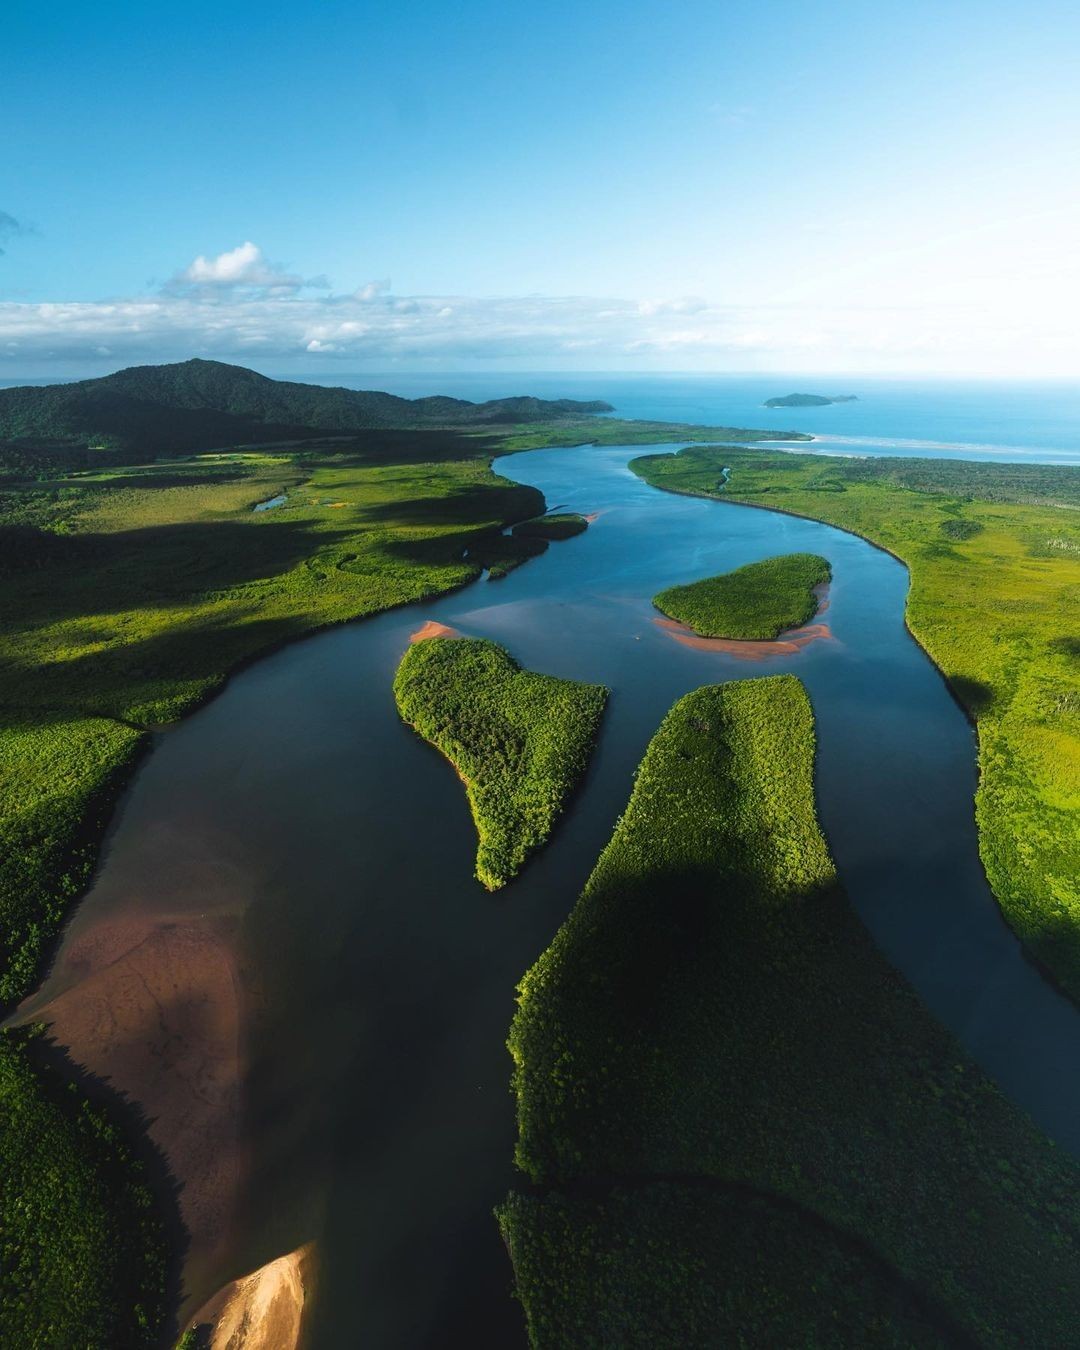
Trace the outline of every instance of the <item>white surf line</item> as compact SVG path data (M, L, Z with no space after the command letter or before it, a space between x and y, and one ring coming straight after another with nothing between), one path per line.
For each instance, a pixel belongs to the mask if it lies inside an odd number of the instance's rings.
M989 453L1028 456L1069 456L1080 461L1080 447L1071 449L1051 447L1037 448L974 442L951 442L912 438L835 435L819 433L813 437L815 442L843 445L889 447L887 448Z

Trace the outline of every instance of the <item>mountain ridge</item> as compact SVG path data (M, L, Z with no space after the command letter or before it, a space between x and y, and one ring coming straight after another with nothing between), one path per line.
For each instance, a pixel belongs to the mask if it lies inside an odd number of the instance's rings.
M413 400L380 391L361 391L273 379L241 366L194 357L184 362L129 367L107 376L60 385L16 387L0 390L0 439L60 449L79 445L149 455L211 449L227 445L376 430L556 422L614 410L603 401L543 400L524 395L478 403L439 395Z

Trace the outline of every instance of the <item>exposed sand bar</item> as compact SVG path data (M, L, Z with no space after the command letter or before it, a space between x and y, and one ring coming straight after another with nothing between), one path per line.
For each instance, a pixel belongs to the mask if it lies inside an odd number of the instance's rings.
M671 637L685 646L698 650L716 652L753 662L763 661L774 657L791 655L815 641L834 638L830 626L817 622L786 631L773 640L747 640L703 637L697 634L687 625L666 617L656 617L653 621ZM828 591L829 583L824 582L812 588L818 602L815 618L819 618L829 607Z
M295 1251L270 1262L256 1271L225 1286L196 1313L190 1324L210 1328L208 1343L211 1350L296 1350L302 1343L305 1313L308 1308L315 1275L314 1244L309 1243Z
M459 630L433 620L429 620L411 634L409 640L413 643L435 638L460 636Z
M827 624L815 624L793 630L772 641L739 640L701 637L685 626L674 620L658 617L653 621L676 641L697 650L718 652L744 660L756 662L779 656L791 655L813 642L822 639L831 639L833 635Z

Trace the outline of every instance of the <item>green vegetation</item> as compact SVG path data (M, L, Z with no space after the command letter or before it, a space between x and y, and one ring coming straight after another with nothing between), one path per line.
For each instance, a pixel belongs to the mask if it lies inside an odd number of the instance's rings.
M470 544L543 509L541 494L500 479L486 465L496 439L474 434L389 431L348 443L286 455L224 454L121 470L103 469L42 484L13 485L0 494L0 661L5 696L0 715L0 1000L9 1004L30 991L67 910L88 882L111 804L153 727L181 716L212 692L239 663L307 631L461 586L481 574L478 563L462 559ZM0 1118L0 1151L20 1196L9 1195L0 1279L0 1309L28 1307L3 1319L5 1329L25 1328L13 1345L139 1345L142 1331L97 1334L141 1306L151 1344L161 1327L160 1280L113 1236L116 1223L129 1235L145 1234L130 1213L144 1186L117 1144L93 1146L94 1130L109 1131L102 1115L65 1096L68 1115L56 1115L54 1086L23 1040L8 1037L3 1043L4 1111ZM254 504L288 490L286 506L256 514ZM62 1306L86 1337L66 1334ZM35 1340L32 1318L54 1318Z
M513 527L513 535L552 540L562 540L573 537L586 531L589 523L585 517L577 513L557 513L546 515L533 520L521 522Z
M675 456L651 456L633 461L632 469L656 487L772 507L842 526L890 550L907 564L912 578L906 616L911 630L945 676L978 728L980 780L976 800L982 860L1004 914L1035 956L1076 1000L1080 993L1080 704L1080 469L1043 465L978 464L944 460L848 459L695 447ZM727 483L719 483L720 467L731 469Z
M567 799L586 769L608 693L604 688L522 670L500 646L486 640L441 638L416 643L405 653L393 685L400 716L443 753L463 777L479 840L475 875L490 891L501 887L517 873L529 855L544 845Z
M663 590L652 601L663 613L691 627L699 636L736 639L774 639L783 631L803 625L815 615L819 602L813 588L832 579L828 561L818 555L798 553L766 559L718 576Z
M517 399L476 406L455 400L408 400L276 382L213 362L189 362L60 387L0 392L0 616L0 852L0 1002L14 1002L32 987L66 912L89 879L111 803L153 728L182 716L219 687L230 671L264 651L318 628L447 591L543 550L546 539L500 532L543 511L541 494L501 479L488 468L492 456L541 443L715 438L717 431L618 423L588 416L605 405ZM6 1041L12 1088L0 1126L0 1156L16 1156L51 1101L51 1086L21 1040ZM98 1253L100 1283L85 1283L77 1267L59 1261L51 1268L89 1328L117 1307L156 1307ZM51 1235L32 1235L46 1208L50 1175L24 1171L26 1221L0 1266L0 1301L22 1298L17 1272L21 1251L46 1250ZM101 1159L74 1136L86 1166L67 1168L73 1214L108 1192ZM163 452L238 442L279 442L273 454L232 449L128 466ZM258 514L252 507L283 492L286 505ZM126 1273L141 1281L143 1269L131 1261Z
M57 1073L33 1037L22 1031L0 1032L0 1230L3 1234L0 1288L0 1321L3 1344L35 1350L75 1346L95 1350L158 1346L165 1312L165 1240L142 1164L133 1158L112 1123Z
M96 855L96 846L120 781L138 753L142 737L138 730L116 719L50 711L5 717L0 736L0 758L4 771L0 781L0 1001L8 1005L27 993L32 986L44 951L55 935L72 900L86 887Z
M851 395L833 396L825 396L801 393L793 393L788 395L770 398L765 401L764 406L768 408L810 408L857 401L856 396Z
M0 436L11 443L0 457L0 466L19 469L60 456L69 467L79 462L92 466L97 452L130 457L287 440L328 433L347 434L371 428L444 427L465 425L547 423L612 409L604 401L544 400L528 397L506 398L479 404L441 396L410 400L383 393L273 380L244 368L213 361L196 359L168 365L133 367L102 378L52 386L0 389ZM72 445L81 449L78 459L71 460Z
M795 431L786 431L712 427L689 424L594 417L587 419L560 421L556 427L539 428L524 426L507 429L498 453L586 444L601 446L650 445L667 442L724 442L728 444L745 445L765 441L813 441L812 435Z
M489 580L498 580L523 563L544 553L548 546L546 541L538 538L520 537L496 531L491 534L476 540L469 545L465 556L469 562L487 571Z
M490 581L500 579L521 564L546 552L550 541L561 541L583 532L588 524L584 517L572 514L545 516L518 523L507 534L497 530L471 541L465 556L469 562L487 570Z
M1070 1344L1080 1312L1077 1170L987 1081L881 957L841 892L813 808L813 725L809 702L795 677L781 676L698 690L677 702L646 751L629 804L571 916L524 980L511 1036L520 1127L517 1161L540 1192L509 1200L501 1211L535 1345L885 1345L933 1343L926 1324L948 1342L1002 1346ZM687 1188L715 1197L694 1206ZM638 1280L655 1255L655 1275Z
M546 552L550 541L561 541L587 530L588 521L574 512L563 515L549 515L518 523L507 533L497 530L477 538L470 543L465 555L469 562L487 570L490 580L500 579L521 564Z
M0 597L0 627L5 703L0 719L0 842L5 847L0 869L0 949L9 960L0 974L0 996L10 1000L24 995L70 901L86 882L101 824L100 808L151 727L180 717L218 687L230 669L265 649L319 627L443 592L480 576L480 563L461 554L511 520L536 515L541 494L497 478L481 458L400 464L394 451L388 464L339 453L296 459L255 455L230 461L232 476L223 480L218 459L189 461L178 485L175 469L106 473L7 495L21 524L57 544L6 578ZM252 505L289 487L288 504L272 512L253 513ZM456 454L473 449L471 440L458 437Z
M887 1347L891 1350L928 1350L956 1343L938 1329L948 1320L862 1245L811 1216L771 1198L706 1183L655 1181L633 1186L592 1186L579 1193L512 1194L496 1212L511 1252L532 1345L539 1350L608 1350L609 1346L651 1350L735 1346L750 1350L763 1346L808 1350L849 1350L853 1347Z
M940 525L941 532L949 539L962 541L970 539L981 533L984 527L979 521L970 519L951 518L942 521Z

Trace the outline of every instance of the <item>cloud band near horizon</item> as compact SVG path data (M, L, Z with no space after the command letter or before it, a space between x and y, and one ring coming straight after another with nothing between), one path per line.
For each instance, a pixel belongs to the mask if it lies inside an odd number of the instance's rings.
M1076 368L1076 339L1071 331L1040 328L1030 334L1031 369L1015 370L1017 323L974 308L928 310L827 308L816 305L730 306L692 297L668 299L609 299L583 296L539 297L394 296L387 281L369 282L347 295L311 293L328 285L324 277L306 281L272 265L250 241L215 258L199 257L154 295L96 302L0 302L0 372L47 375L52 367L94 368L204 356L223 360L326 369L381 365L422 368L535 364L554 369L670 369L846 371L972 371L973 342L984 372L1064 374Z

